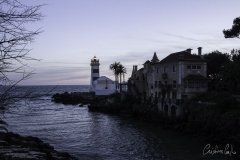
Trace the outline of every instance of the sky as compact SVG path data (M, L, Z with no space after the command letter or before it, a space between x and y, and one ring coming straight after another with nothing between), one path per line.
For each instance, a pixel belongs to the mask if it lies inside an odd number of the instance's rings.
M29 70L35 73L30 79L21 82L22 85L79 85L90 84L90 61L95 55L100 61L100 76L107 76L114 79L112 72L108 66L116 61L121 62L127 69L127 78L131 75L133 65L137 65L140 69L144 62L152 58L154 52L156 52L160 60L172 53L191 48L196 52L198 47L203 47L203 54L216 50L228 53L234 48L240 48L240 40L236 38L230 39L225 39L222 30L232 28L233 19L240 16L239 8L240 4L240 0L144 0L50 0L31 0L33 1L23 0L26 4L32 5L39 4L46 4L42 7L41 12L44 16L41 21L32 26L42 28L43 32L28 46L31 49L30 56L40 61L28 61Z

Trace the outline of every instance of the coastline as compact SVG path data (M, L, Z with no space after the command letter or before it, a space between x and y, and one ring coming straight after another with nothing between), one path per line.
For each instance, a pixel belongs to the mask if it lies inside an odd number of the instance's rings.
M67 153L63 152L59 152L54 149L54 147L44 142L40 139L36 137L28 136L22 136L18 134L10 132L4 133L5 132L0 132L0 159L5 160L10 160L8 159L15 160L25 160L29 159L34 160L44 159L48 160L52 159L59 160L76 160L76 158Z
M202 137L205 137L206 141L210 143L217 144L232 144L240 146L240 142L238 138L240 134L238 128L233 126L238 125L238 119L239 112L236 112L238 104L239 103L229 95L225 93L204 93L195 97L187 102L186 107L186 113L180 117L176 117L174 118L166 116L160 112L157 111L157 107L153 104L149 103L143 103L139 100L126 94L115 94L107 96L95 96L89 93L66 93L62 94L56 94L52 100L58 103L69 104L89 104L88 108L90 112L98 112L110 114L116 114L116 115L133 117L140 120L151 123L159 123L162 127L185 133ZM216 103L208 103L208 101L212 102Z

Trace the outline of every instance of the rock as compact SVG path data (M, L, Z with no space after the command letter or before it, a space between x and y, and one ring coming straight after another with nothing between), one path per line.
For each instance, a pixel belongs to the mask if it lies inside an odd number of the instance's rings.
M11 132L7 133L0 132L0 159L3 160L10 160L8 159L15 160L41 160L45 159L64 160L72 160L76 159L67 153L61 152L56 151L52 146L46 143L45 143L41 140L39 138L30 136L26 137L21 136L17 134Z
M95 98L95 97L94 93L86 92L75 92L71 93L65 92L66 93L58 94L60 93L55 94L52 96L52 100L57 103L70 104L75 105L80 103L83 104L87 104L92 102Z

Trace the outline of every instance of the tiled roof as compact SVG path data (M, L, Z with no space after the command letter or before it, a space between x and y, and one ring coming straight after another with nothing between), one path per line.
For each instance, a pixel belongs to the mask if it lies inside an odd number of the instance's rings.
M200 56L189 53L186 49L185 51L184 51L173 53L169 55L165 58L160 61L160 63L178 62L179 61L196 61L205 62L205 60Z

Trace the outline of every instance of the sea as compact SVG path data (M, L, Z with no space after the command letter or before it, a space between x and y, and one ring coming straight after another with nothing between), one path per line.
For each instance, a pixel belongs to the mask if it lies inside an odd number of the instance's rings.
M8 130L22 135L29 136L36 136L53 146L56 150L66 152L74 156L80 160L162 160L193 160L202 159L202 150L204 146L201 141L193 136L188 135L188 136L169 129L164 129L159 123L147 122L143 120L136 119L130 116L122 116L93 112L89 112L87 106L79 107L79 105L65 105L53 102L51 96L56 93L73 92L89 92L89 86L83 85L70 85L68 86L20 86L17 92L21 93L21 94L27 91L37 95L39 97L26 100L19 101L11 105L4 114L4 119L8 124Z

